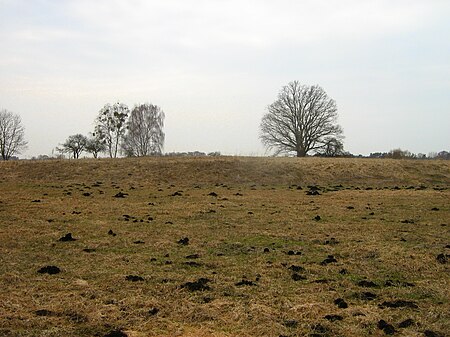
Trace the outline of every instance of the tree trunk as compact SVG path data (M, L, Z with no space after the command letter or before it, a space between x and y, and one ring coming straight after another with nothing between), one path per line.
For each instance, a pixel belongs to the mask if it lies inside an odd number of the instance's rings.
M306 153L305 149L301 148L297 148L297 157L306 157Z

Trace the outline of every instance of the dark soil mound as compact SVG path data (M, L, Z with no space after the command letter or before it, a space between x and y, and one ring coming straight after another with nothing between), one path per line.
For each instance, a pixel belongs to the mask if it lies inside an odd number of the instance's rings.
M340 308L348 308L348 304L346 303L344 299L340 298L339 298L335 300L334 303L336 305Z
M116 330L112 331L104 335L104 337L128 337L128 335L123 332L119 330Z
M303 272L306 270L303 267L295 265L291 265L288 269L293 271L294 272L298 273L299 272Z
M250 280L246 280L244 279L240 281L235 284L237 286L255 286L258 285L254 282Z
M187 282L182 285L181 284L181 288L187 289L187 290L192 292L195 291L203 291L212 289L206 284L212 281L206 278L200 278L199 280L192 282Z
M337 261L334 257L333 255L328 255L328 257L319 264L324 265L326 265L332 263L336 263Z
M359 282L358 281L358 286L363 287L377 287L379 286L375 283L371 281L363 280Z
M128 281L135 282L145 281L144 280L144 278L140 277L142 276L133 275L129 275L124 278Z
M296 273L295 273L293 274L292 274L291 278L295 281L305 280L308 279L304 276L300 275Z
M189 243L189 239L190 238L186 237L181 239L176 243L183 245L188 245Z
M61 237L58 241L65 242L75 241L77 240L73 238L71 233L67 233L65 236Z
M391 335L395 333L395 331L394 327L390 324L389 324L385 321L384 320L380 320L377 325L377 327L381 330L387 335Z
M336 321L340 321L343 320L343 317L339 315L327 315L324 317L327 321L328 320L332 322Z
M47 266L40 268L38 271L38 273L45 274L45 273L51 275L57 274L61 272L61 270L56 266Z
M411 301L399 300L395 300L397 301L387 301L383 302L380 306L380 308L388 307L389 308L412 308L417 309L418 307L416 303Z
M414 324L414 320L410 319L407 319L398 324L398 327L401 328L406 328Z

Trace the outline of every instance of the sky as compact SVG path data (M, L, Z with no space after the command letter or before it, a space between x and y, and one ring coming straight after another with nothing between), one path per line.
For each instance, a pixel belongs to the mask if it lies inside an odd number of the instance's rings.
M450 149L450 0L441 0L164 0L0 0L0 107L21 115L29 145L22 157L51 155L54 148L65 141L69 135L92 132L98 111L107 103L123 102L131 108L136 104L151 103L160 106L165 113L165 152L200 151L236 155L270 155L259 140L259 125L268 105L275 101L282 87L295 79L305 85L319 84L337 104L340 125L344 128L344 147L350 153L367 155L372 152L384 152L397 148L425 154Z

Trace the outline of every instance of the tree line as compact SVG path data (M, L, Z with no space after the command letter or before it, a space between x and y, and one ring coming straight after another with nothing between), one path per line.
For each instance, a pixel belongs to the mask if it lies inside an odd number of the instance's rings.
M338 117L336 102L318 85L303 85L294 80L281 88L275 101L267 107L266 112L261 119L259 138L269 151L273 151L274 155L294 155L298 157L312 156L335 157L355 157L344 149L342 128L337 122ZM125 104L119 102L114 104L107 104L100 110L96 119L94 131L88 136L80 134L71 135L56 150L61 154L67 154L76 159L85 151L91 153L96 159L100 153L106 153L110 158L115 158L120 155L137 157L162 154L165 137L163 130L165 114L160 107L150 104L143 104L135 105L131 111ZM0 113L0 152L3 159L7 160L24 150L27 144L24 138L24 130L19 116L3 109ZM397 149L386 153L372 153L370 157L423 159L428 157L422 154L416 155ZM433 157L437 158L450 159L447 151L443 151Z
M435 152L431 152L427 154L419 153L413 153L407 150L398 149L394 149L387 152L378 152L370 153L369 158L379 158L402 159L439 159L450 160L450 152L446 151Z
M78 159L82 152L86 151L92 154L94 158L98 158L99 153L106 153L111 158L115 158L120 154L131 157L138 157L162 154L165 137L163 130L165 114L159 106L147 103L137 105L130 111L127 105L119 102L114 104L107 104L100 110L95 122L95 128L93 133L89 137L79 134L69 136L65 142L61 144L61 147L57 147L57 151L62 154L69 153L74 159Z

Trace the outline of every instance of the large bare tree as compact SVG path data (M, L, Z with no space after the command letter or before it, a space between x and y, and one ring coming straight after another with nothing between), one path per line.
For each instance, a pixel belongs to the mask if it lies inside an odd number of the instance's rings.
M263 116L260 127L260 138L265 146L269 149L275 150L275 154L286 153L294 153L299 157L304 157L311 151L318 151L326 146L330 138L341 139L343 133L342 129L337 123L337 109L335 101L329 97L323 89L318 85L310 86L301 85L298 81L294 81L283 87L279 93L276 101L267 107L267 113Z
M0 152L2 160L9 160L13 156L21 153L25 148L26 150L27 143L25 140L25 133L24 128L22 124L20 116L5 109L0 111Z
M95 132L94 136L101 140L106 146L109 154L111 158L116 158L118 153L120 143L126 131L126 123L129 113L129 109L127 105L118 102L112 105L107 103L100 111L96 121Z
M163 130L165 114L160 107L152 104L141 104L135 106L130 115L127 125L127 131L122 144L122 148L126 156L145 156L161 154L163 148L165 136Z

